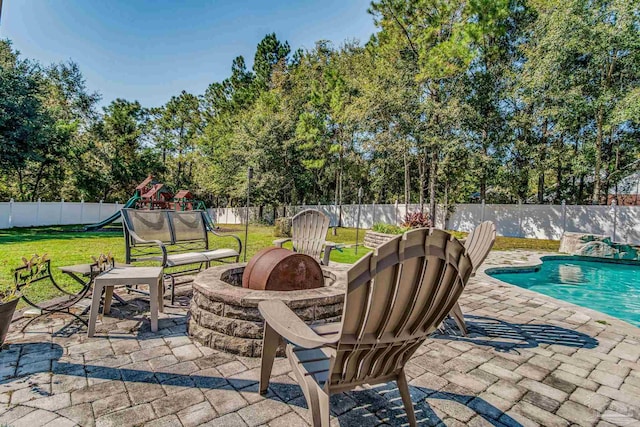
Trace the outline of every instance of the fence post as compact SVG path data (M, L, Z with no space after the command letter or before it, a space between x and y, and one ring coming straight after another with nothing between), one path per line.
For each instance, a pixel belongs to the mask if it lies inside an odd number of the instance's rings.
M372 204L372 223L371 227L373 227L373 223L374 225L376 222L376 205L374 201Z
M14 200L12 197L9 202L9 216L8 218L9 228L12 228L13 226L13 208Z
M566 200L563 199L561 204L562 214L562 235L564 235L566 231Z
M399 225L398 222L398 212L399 206L397 198L395 201L395 210L394 208L395 216L395 225Z
M80 204L81 202L80 213L80 224L84 224L84 200L82 197Z
M63 210L64 200L65 199L61 199L60 203L59 218L58 225L62 225Z
M36 218L35 223L34 225L38 226L40 225L39 220L39 214L41 206L41 198L39 198L37 202L36 211Z
M613 217L613 234L612 238L613 242L617 241L616 231L617 233L617 203L615 199L613 201L612 199Z
M485 218L485 201L486 200L482 199L481 204L481 222L484 222Z
M522 202L520 199L518 202L518 237L525 237L523 232L522 223Z
M98 214L98 218L97 222L103 221L102 220L102 216L101 211L102 213L102 208L103 200L100 200L99 203Z

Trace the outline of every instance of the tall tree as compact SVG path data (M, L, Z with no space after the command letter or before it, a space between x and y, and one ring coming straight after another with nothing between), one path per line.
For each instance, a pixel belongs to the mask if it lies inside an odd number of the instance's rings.
M83 170L78 172L79 178L87 190L94 189L89 197L102 200L126 200L132 195L137 184L149 174L162 169L157 153L153 151L151 147L145 147L143 142L148 113L138 102L132 102L121 99L116 99L104 109L102 120L96 122L90 131L94 146L91 152L92 162L85 163Z
M194 165L194 152L203 128L203 123L201 115L200 100L194 95L184 91L178 96L173 96L162 109L156 110L156 117L155 126L160 137L160 147L163 153L163 164L170 175L169 180L176 188L189 187L193 183ZM167 162L166 158L167 154L171 155L171 161Z
M640 82L640 20L637 2L630 0L611 1L607 0L590 1L584 0L573 0L568 2L552 0L532 1L538 13L538 18L533 25L533 33L527 49L526 85L532 89L532 95L544 101L539 115L540 135L545 144L553 129L562 124L561 118L583 117L582 126L572 128L572 139L577 141L584 134L583 149L592 166L589 174L592 182L592 203L601 203L609 182L609 174L620 166L616 161L616 155L623 140L627 140L630 132L637 132L637 125L627 113L629 105L628 98Z
M271 79L274 68L282 61L286 61L291 50L287 41L283 43L277 39L275 33L269 33L259 43L256 50L253 67L254 79L254 83L258 91L265 91L269 89L271 85Z

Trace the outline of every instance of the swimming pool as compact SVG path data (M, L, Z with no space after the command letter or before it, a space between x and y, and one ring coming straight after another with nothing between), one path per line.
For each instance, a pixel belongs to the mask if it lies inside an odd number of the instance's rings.
M564 257L543 257L541 265L534 268L510 268L488 269L486 273L502 281L556 298L599 311L621 319L640 327L640 264L627 264L611 262L605 262Z

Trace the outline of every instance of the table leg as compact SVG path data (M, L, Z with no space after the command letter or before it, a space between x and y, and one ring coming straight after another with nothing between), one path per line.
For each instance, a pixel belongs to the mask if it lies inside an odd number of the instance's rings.
M93 337L95 330L96 321L99 313L99 309L101 297L102 286L94 283L94 290L92 298L91 310L90 310L88 330L87 333L88 337Z
M163 303L164 297L164 282L162 276L158 281L158 296L159 312L164 312L164 301Z
M112 298L114 294L114 286L107 286L105 289L104 305L103 310L103 314L109 314L112 301Z
M83 290L81 290L78 294L84 291L88 288L91 288L92 282L93 284L93 279L89 278L88 280L85 280L72 272L64 271L62 272L66 274L72 278L81 285L83 286ZM125 305L129 304L116 293L114 295L113 293L113 298L117 300L120 304Z
M151 331L156 333L158 329L158 309L159 295L157 283L150 282L149 284L150 297Z

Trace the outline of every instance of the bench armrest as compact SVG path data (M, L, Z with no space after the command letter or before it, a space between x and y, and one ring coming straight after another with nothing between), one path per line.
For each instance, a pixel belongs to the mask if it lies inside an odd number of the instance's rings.
M225 234L219 233L215 231L211 231L211 233L218 237L224 238L226 237L230 237L236 240L238 247L238 254L242 254L242 242L239 237L233 234Z
M138 245L142 245L151 246L155 245L158 246L162 253L162 266L165 267L167 262L167 250L163 242L156 240L147 240L143 239L132 230L128 230L128 233L132 240ZM141 261L146 259L142 258Z
M282 248L284 243L285 243L292 240L291 238L281 238L283 239L279 239L272 241L273 245L277 247Z

